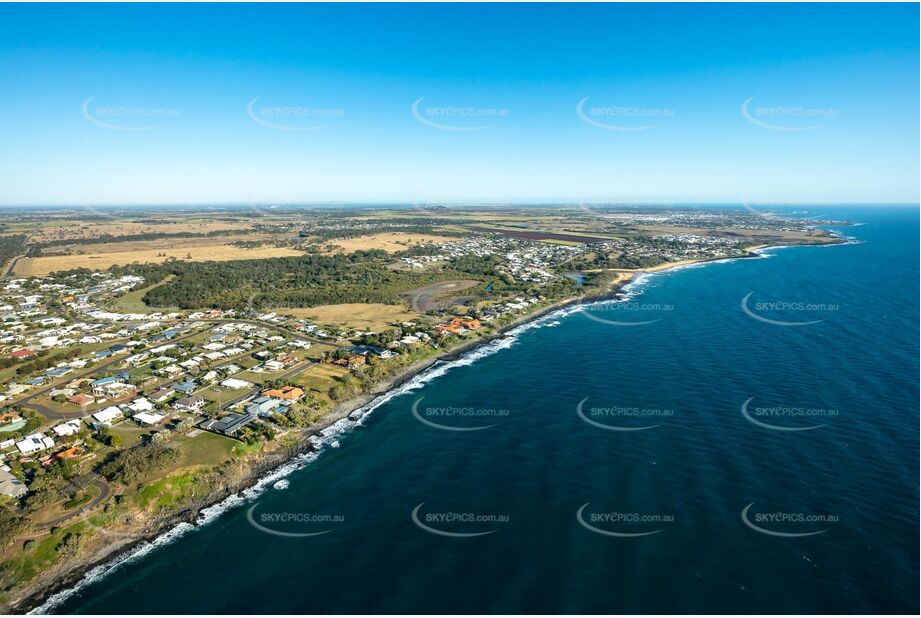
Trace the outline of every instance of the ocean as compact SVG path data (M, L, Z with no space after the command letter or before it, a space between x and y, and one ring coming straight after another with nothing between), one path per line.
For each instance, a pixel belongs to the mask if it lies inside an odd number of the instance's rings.
M543 318L455 363L441 364L374 406L358 423L342 422L322 439L322 451L214 510L200 526L181 526L168 538L104 570L40 608L55 613L918 613L919 387L918 209L910 207L809 207L797 209L860 223L838 230L855 241L843 246L778 248L763 251L761 257L706 264L647 276L630 286L628 299L569 309Z

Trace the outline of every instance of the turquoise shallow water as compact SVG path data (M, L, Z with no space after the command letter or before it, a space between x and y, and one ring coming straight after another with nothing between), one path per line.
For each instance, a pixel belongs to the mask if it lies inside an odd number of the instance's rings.
M496 350L387 401L315 461L289 475L286 489L268 489L193 531L107 573L52 606L59 613L632 612L897 612L918 612L918 232L917 209L831 208L810 211L864 223L844 230L861 242L841 247L770 249L769 257L714 264L656 275L637 287L630 305L604 306L547 319L500 344ZM422 397L416 410L423 419L452 427L494 426L482 430L449 432L415 419L411 406ZM747 306L754 315L781 322L822 321L802 326L775 325L745 314L740 301L751 292ZM584 418L602 425L651 429L618 432L585 421L576 411L582 400ZM260 530L250 520L267 529L304 536L280 536ZM481 536L443 536L422 527L447 532Z

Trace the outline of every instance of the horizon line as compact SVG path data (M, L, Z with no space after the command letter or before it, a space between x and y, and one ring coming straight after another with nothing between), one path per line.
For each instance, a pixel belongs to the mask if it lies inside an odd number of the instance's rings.
M905 206L916 207L921 206L921 202L899 201L805 201L801 202L781 201L710 201L702 200L680 201L569 201L452 201L438 200L418 202L410 201L325 201L299 202L295 201L287 202L274 201L260 202L143 202L82 204L64 203L30 204L0 204L0 209L53 208L89 209L96 208L221 207L352 207L358 206L373 207L495 207L550 206L622 206L645 207L690 206L742 206L748 205L767 206Z

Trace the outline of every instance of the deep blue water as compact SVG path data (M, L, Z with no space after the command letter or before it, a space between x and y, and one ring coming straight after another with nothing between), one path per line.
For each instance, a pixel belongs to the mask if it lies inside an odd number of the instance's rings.
M53 609L61 613L627 612L908 613L918 612L918 437L919 433L918 210L888 208L809 210L865 223L843 230L861 241L847 246L769 250L770 257L719 263L654 276L641 286L629 309L593 308L593 320L578 311L524 331L501 349L388 401L312 463L290 475L287 489L272 489L83 588ZM508 522L445 522L431 514L470 513L508 517ZM285 513L339 516L344 521L283 523L269 519ZM434 428L413 417L412 404L420 398L421 417L458 428L494 424L488 429L460 432ZM423 531L410 517L418 505L421 523L447 532L496 532L476 537L447 537ZM479 417L431 415L433 407L466 407L490 411ZM752 312L776 321L823 321L803 326L774 325L746 315L739 304L747 294ZM248 524L249 508L256 522L288 533L332 531L313 537L279 537ZM578 402L587 418L607 425L656 427L639 432L598 428L578 416ZM750 418L780 428L822 425L806 431L782 431L747 421L740 408L748 398ZM624 538L595 532L577 522L576 513L584 504L583 521L608 533L657 533ZM655 522L605 521L603 514L651 515ZM765 530L811 536L779 537L746 527L740 513L751 503L747 520ZM773 301L827 306L781 310L760 304ZM640 408L636 413L598 415L599 408ZM818 513L836 521L794 521ZM652 321L649 325L622 326L610 322Z

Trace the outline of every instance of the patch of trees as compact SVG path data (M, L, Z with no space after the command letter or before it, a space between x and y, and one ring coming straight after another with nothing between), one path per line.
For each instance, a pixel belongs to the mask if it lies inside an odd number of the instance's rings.
M312 255L220 262L191 262L173 261L155 265L133 265L114 270L116 274L135 274L144 277L147 285L174 276L168 283L150 289L142 299L148 306L178 306L184 309L208 307L235 308L270 306L305 307L336 303L377 302L398 302L400 292L432 283L444 277L444 273L413 273L387 268L390 257L383 250L367 250L345 255Z
M177 460L180 454L174 449L152 444L148 444L125 450L117 453L100 467L99 471L106 479L129 485Z
M24 505L26 509L32 512L38 511L61 501L66 497L65 492L66 484L63 479L55 475L38 472L29 485L30 492L24 499Z
M55 551L64 557L72 557L78 554L84 543L84 538L82 534L74 532L66 534L62 539L55 547Z
M278 414L273 417L273 422L282 427L306 427L319 420L323 413L320 403L314 400L298 401L283 412Z
M18 235L0 236L0 265L4 265L9 260L14 257L23 253L27 237L25 234L16 234Z
M274 439L276 435L275 429L268 423L261 421L254 421L253 423L241 429L236 437L248 445L253 445L261 441L270 441Z
M0 507L0 547L6 547L14 538L28 530L30 526L28 519L19 516L5 508Z

